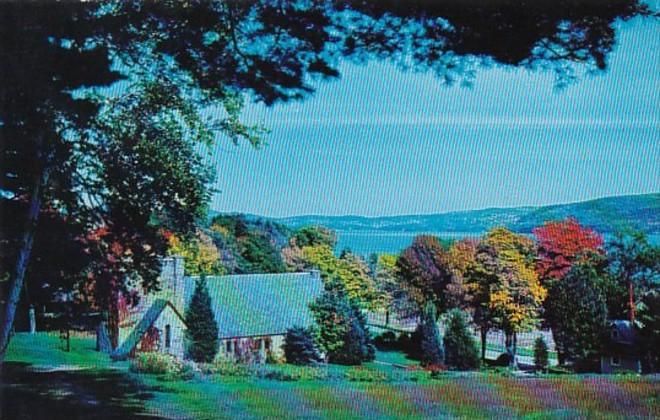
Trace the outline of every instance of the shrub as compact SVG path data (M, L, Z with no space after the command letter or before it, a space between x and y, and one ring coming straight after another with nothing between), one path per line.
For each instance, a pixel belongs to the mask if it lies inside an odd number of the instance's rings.
M211 305L211 299L209 295L204 275L197 282L192 298L185 314L186 323L189 327L186 331L187 345L188 343L187 351L189 356L196 362L212 362L218 350L218 328Z
M328 372L324 369L318 367L287 365L249 365L226 361L222 361L211 364L206 364L201 366L202 372L206 374L217 375L225 377L244 378L260 378L281 381L323 380L329 377Z
M202 372L206 374L214 374L229 377L257 377L257 369L252 365L243 364L230 361L219 361L214 363L202 365Z
M477 369L480 365L480 360L478 352L473 339L468 329L464 316L460 310L453 310L450 314L447 330L444 337L445 355L445 362L448 367L460 370L466 370Z
M347 380L355 382L382 382L387 381L391 379L385 372L373 369L369 369L362 367L355 367L347 370L344 375Z
M421 347L422 335L421 326L418 326L413 333L402 333L399 337L397 341L399 347L406 355L410 359L417 360L421 360Z
M154 352L143 352L138 354L131 360L129 368L131 372L142 373L164 375L166 379L181 379L185 380L190 379L194 376L194 370L192 364L180 360L170 355Z
M136 356L131 360L129 368L132 372L152 374L164 374L168 372L168 367L171 362L172 357L170 356L155 352L142 352L136 354Z
M286 362L297 365L307 365L322 361L318 351L315 346L313 334L311 330L303 327L294 327L287 330L284 340L284 346L283 346Z
M509 367L511 363L511 359L512 359L511 355L507 353L501 353L497 358L493 364L494 366L503 367Z
M389 351L398 349L398 344L399 342L394 332L390 331L386 331L379 335L374 338L374 345L380 350Z
M260 377L273 380L284 381L297 381L322 380L329 378L328 372L324 369L316 367L306 366L284 365L279 366L269 366L260 371Z
M536 369L545 371L548 367L549 363L548 357L549 358L548 348L547 344L542 336L540 336L535 340L534 347L534 360Z

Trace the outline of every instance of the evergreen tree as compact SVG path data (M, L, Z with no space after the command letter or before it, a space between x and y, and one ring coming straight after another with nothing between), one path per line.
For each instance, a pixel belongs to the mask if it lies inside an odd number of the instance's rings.
M366 324L366 319L358 305L348 297L337 281L329 282L336 286L325 291L310 307L318 327L317 334L317 341L326 354L330 362L348 365L358 365L365 361L373 360L375 356L375 349L372 343Z
M600 287L602 280L593 265L587 262L574 265L565 277L552 288L548 304L551 309L553 316L550 320L558 352L565 356L561 359L573 361L579 367L595 363L597 357L601 347L603 335L607 319L607 308L605 298Z
M211 300L204 275L197 281L195 290L185 314L185 320L188 327L186 331L187 345L187 350L188 356L197 362L212 362L218 350L218 328L211 305Z
M295 326L287 330L284 340L283 349L287 363L299 365L306 365L315 363L321 361L321 358L315 345L313 333L310 329L298 326Z
M424 366L435 366L444 364L444 352L442 340L436 323L436 310L435 306L432 302L428 302L421 317L420 329L422 334L421 341L421 364Z
M478 352L473 339L467 327L467 323L463 314L460 310L452 310L449 316L449 320L447 330L444 337L445 357L445 361L446 365L452 368L460 370L467 370L479 368L480 360Z
M534 361L536 369L541 370L546 370L549 364L549 357L548 348L547 344L542 336L540 336L535 340L534 349Z

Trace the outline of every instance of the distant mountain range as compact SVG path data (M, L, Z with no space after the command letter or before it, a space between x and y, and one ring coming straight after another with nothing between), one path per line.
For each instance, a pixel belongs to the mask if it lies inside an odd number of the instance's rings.
M564 219L568 217L574 217L582 224L593 228L602 233L610 233L627 228L643 230L648 234L660 234L660 193L609 197L574 203L534 207L494 208L433 214L373 217L351 216L328 216L316 215L273 218L272 220L294 228L306 225L322 225L337 231L348 232L372 232L395 233L424 232L468 232L480 233L496 226L504 226L519 233L529 233L534 227L542 225L545 221Z

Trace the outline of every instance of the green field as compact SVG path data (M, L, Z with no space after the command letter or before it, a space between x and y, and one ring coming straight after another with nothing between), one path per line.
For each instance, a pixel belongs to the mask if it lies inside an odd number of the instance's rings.
M351 368L335 366L329 368L330 378L322 380L283 381L198 374L192 381L167 381L158 376L130 373L126 363L113 363L93 350L94 342L92 337L73 337L71 353L64 352L58 336L43 334L33 336L18 334L13 339L2 375L2 410L0 418L154 418L383 418L576 418L660 418L660 377L578 375L522 377L493 372L483 372L466 374L448 373L433 379L426 372L398 369L388 363L415 365L398 353L378 353L377 362L368 363L360 372L382 372L383 379L376 382L352 382L341 377Z

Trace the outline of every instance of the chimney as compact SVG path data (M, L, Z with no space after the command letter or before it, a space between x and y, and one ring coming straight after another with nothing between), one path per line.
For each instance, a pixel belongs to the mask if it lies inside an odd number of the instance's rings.
M183 257L180 256L164 257L162 260L160 279L161 290L165 293L178 310L182 305L185 291L184 266L185 265Z

